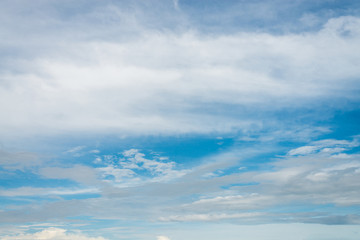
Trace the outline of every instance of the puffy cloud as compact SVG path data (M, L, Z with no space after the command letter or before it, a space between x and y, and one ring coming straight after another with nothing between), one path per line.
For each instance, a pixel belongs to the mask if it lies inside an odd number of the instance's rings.
M16 236L7 236L0 239L5 240L20 240L18 239L25 240L105 240L105 238L101 237L88 237L80 233L72 233L67 231L67 230L59 228L49 228L39 232L26 234L20 234Z

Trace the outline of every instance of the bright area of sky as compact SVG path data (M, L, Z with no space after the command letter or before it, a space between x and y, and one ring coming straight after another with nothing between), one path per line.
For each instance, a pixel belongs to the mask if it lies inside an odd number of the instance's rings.
M151 0L147 1L113 0L1 0L0 23L0 240L28 239L57 240L266 240L360 240L360 0L228 0Z

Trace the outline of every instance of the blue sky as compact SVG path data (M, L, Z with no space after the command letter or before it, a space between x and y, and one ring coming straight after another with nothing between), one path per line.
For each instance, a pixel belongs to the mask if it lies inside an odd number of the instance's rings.
M199 1L178 0L124 1L97 0L59 1L52 0L16 1L2 0L0 12L0 181L0 239L105 240L196 240L200 239L307 240L359 239L360 209L360 55L360 3L354 0L292 1L279 0Z

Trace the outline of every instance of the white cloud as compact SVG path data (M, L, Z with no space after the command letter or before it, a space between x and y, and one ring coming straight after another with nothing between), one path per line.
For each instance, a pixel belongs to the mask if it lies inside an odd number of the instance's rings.
M318 149L318 147L314 146L304 146L302 147L298 147L300 148L290 150L288 154L291 155L304 155L312 153Z
M287 35L275 35L260 33L240 33L229 35L204 36L199 33L189 31L181 33L158 32L144 31L143 35L129 40L115 41L95 40L84 42L75 42L66 45L68 52L59 47L59 57L42 56L33 61L33 68L20 65L24 69L18 73L2 73L2 82L10 87L0 89L1 103L0 108L9 114L0 120L3 134L12 132L31 133L57 133L65 131L118 132L125 134L153 134L229 132L235 129L250 129L255 125L261 126L266 123L250 113L259 108L274 111L288 107L294 108L324 101L330 97L335 100L340 98L357 99L352 90L360 88L355 80L360 73L358 66L360 48L358 43L360 38L358 31L360 20L354 17L333 18L318 32ZM241 118L232 111L234 105L244 110ZM82 57L71 55L71 51L86 53L86 61ZM223 110L222 114L218 114L219 105Z
M199 210L199 208L203 208L207 206L208 210L211 210L211 208L222 209L230 208L235 209L235 208L240 209L256 209L258 205L262 207L274 201L273 197L258 195L260 194L250 194L247 196L240 195L232 196L220 196L213 198L201 199L196 201L189 205L184 205L185 208L190 206Z
M157 240L170 240L170 238L166 236L157 236Z
M176 221L180 222L205 221L215 221L231 219L248 219L252 218L267 215L264 213L255 212L252 212L248 213L240 213L230 214L226 213L210 214L199 214L181 215L177 215L166 217L160 217L159 220L162 221Z
M153 174L166 174L174 168L175 162L172 162L168 161L164 162L165 159L159 160L161 159L148 159L144 158L145 154L141 153L136 149L131 149L123 152L123 154L126 158L127 159L122 159L119 163L122 167L132 169L144 169L151 172Z
M144 154L137 149L131 149L121 152L124 158L120 158L116 156L110 155L105 156L105 161L106 167L96 168L102 173L104 178L111 176L115 179L105 181L115 183L119 187L135 186L151 182L167 182L184 176L190 170L180 170L176 169L176 163L172 161L169 161L168 157L154 156L152 158L146 158ZM145 175L144 172L140 173L139 171L145 171ZM108 162L106 162L107 158Z
M173 239L177 239L196 240L200 239L209 240L220 240L218 239L234 240L288 240L290 235L292 240L320 240L318 239L327 240L339 239L350 240L358 240L359 236L358 225L336 225L306 224L267 224L249 225L247 224L241 225L226 223L209 223L201 225L202 224L182 224L178 223L163 233L171 235Z
M318 151L321 151L325 153L339 153L344 151L348 148L359 146L359 142L357 137L356 135L352 141L342 140L328 139L316 141L311 143L311 145L299 147L300 148L293 149L288 152L288 155L308 155L314 153Z
M1 240L53 240L105 240L105 238L101 237L88 237L80 233L71 233L64 229L58 228L53 228L53 227L31 234L32 233L26 234L20 234L16 236L6 236L1 238Z
M21 188L7 189L0 189L0 196L10 197L27 196L34 196L55 195L67 195L84 194L99 193L99 190L95 188L77 188L79 189L73 188L45 188L25 187L19 187Z
M97 154L101 152L99 151L101 150L95 149L89 151L90 153L94 153Z
M76 153L84 149L85 148L87 147L85 146L77 146L75 147L74 147L66 151L66 153Z

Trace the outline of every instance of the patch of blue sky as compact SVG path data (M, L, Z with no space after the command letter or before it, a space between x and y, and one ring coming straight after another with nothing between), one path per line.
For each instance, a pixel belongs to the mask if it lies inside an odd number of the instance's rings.
M206 1L196 1L185 0L179 1L179 5L186 11L190 13L195 23L199 25L199 29L207 31L226 32L230 32L242 30L252 30L265 31L274 33L295 32L314 30L318 30L329 18L345 15L359 15L359 2L350 0L342 1L293 1L280 0L276 1Z
M7 197L0 197L0 204L2 209L5 210L16 210L20 207L27 206L29 206L33 204L44 204L52 202L56 202L59 201L59 197L58 197L54 195L47 195L41 196L37 195L35 196L27 196Z
M97 193L85 194L60 194L62 193L58 194L62 199L67 200L76 200L87 199L100 198L101 196L102 195Z
M122 152L131 149L137 149L148 157L167 157L172 161L182 164L192 164L194 160L207 156L218 153L225 150L233 145L234 139L227 137L223 137L213 134L211 135L197 135L177 136L173 137L169 136L156 136L132 137L121 138L111 135L101 137L97 136L92 136L86 139L80 138L63 143L58 139L53 139L49 142L58 146L58 154L54 159L61 164L83 164L93 166L99 166L94 161L99 157L107 160L107 163L118 163L119 159L123 158Z
M149 147L152 151L157 152L165 156L169 156L170 159L178 163L183 164L191 164L191 162L197 159L214 154L218 153L232 145L234 140L231 138L224 138L220 136L213 135L207 136L193 136L189 136L169 137L161 138L152 137L148 138Z
M72 157L65 154L63 158L72 158L73 160L85 163L89 161L90 156L103 155L113 155L132 148L139 149L147 155L154 153L167 156L172 160L180 163L189 161L223 151L234 146L241 148L245 146L255 146L264 135L269 135L280 129L272 128L271 123L268 128L255 130L247 137L252 138L252 141L243 141L235 140L242 137L243 133L236 134L232 133L233 137L214 135L193 135L173 137L155 136L141 137L137 138L131 137L120 139L115 136L111 136L100 138L90 138L92 142L88 145L90 139L80 139L70 144L67 142L69 148L83 144L87 147L79 153L73 153L78 156ZM324 126L324 116L313 110L307 113L303 111L293 110L274 113L279 120L281 119L285 129L289 126L304 126L309 129ZM295 135L283 136L277 136L277 144L288 148L298 146L309 140L298 137L295 132ZM315 132L311 137L326 138L320 135L328 135L328 131ZM342 125L341 123L336 123L337 120L329 121L327 117L326 124L329 128L333 126ZM89 153L92 148L99 149L99 153ZM353 125L357 127L356 122L357 118L352 118ZM301 128L298 133L301 134Z
M40 147L39 151L45 154L57 152L56 161L62 162L68 164L75 164L79 163L91 165L96 157L102 155L112 155L132 148L139 149L148 155L149 153L154 152L167 156L173 161L180 163L192 162L194 159L203 157L223 151L234 145L240 148L247 145L252 146L265 135L270 135L275 131L283 129L288 130L286 126L304 126L310 129L317 125L322 127L327 126L333 130L328 134L319 132L315 134L320 135L325 134L324 138L327 137L344 138L347 133L352 134L359 130L357 122L359 117L357 111L343 113L335 116L333 121L323 115L331 115L332 111L321 109L319 114L316 110L288 110L278 111L271 113L268 119L270 123L265 123L263 129L255 129L246 137L254 139L251 141L237 141L236 138L242 137L243 133L232 133L232 137L227 136L223 137L215 134L207 135L193 135L173 137L156 136L140 137L131 137L121 138L109 135L80 137L72 137L70 141L66 136L62 141L61 137L50 139L39 139L36 143L36 148L32 145L23 148L35 151ZM278 146L295 147L297 138L304 143L307 139L303 139L295 134L291 136L277 136ZM280 126L272 126L271 121L272 116L275 122L281 122ZM76 152L68 152L79 146L85 147ZM339 131L335 131L340 125L342 129ZM311 137L317 137L313 133Z
M329 126L331 130L330 132L320 137L324 138L347 139L351 139L352 137L357 135L360 134L360 110L357 108L350 110L339 110L335 111L333 117L322 122L324 124L330 125Z
M233 183L221 186L222 189L227 189L225 190L232 189L234 187L252 186L259 185L259 183L255 182L249 182L245 183ZM241 188L239 189L238 187L239 191Z
M65 187L69 187L74 186L74 182L68 179L50 179L42 177L35 173L31 171L26 170L22 171L18 170L17 171L8 173L9 174L4 174L0 177L1 181L1 186L7 188L29 187L27 186L36 187L43 187L48 188L60 186Z
M9 209L9 205L14 206L22 206L31 203L35 202L34 201L33 199L23 198L18 198L0 197L0 209L4 210L8 210Z
M283 155L287 152L289 148L280 147L276 144L266 144L250 142L246 142L245 144L239 143L232 147L237 153L237 159L235 166L231 166L224 170L224 175L232 173L235 173L251 171L259 171L268 170L272 168L270 164L280 158L278 157ZM294 145L297 143L293 143Z
M45 203L62 201L67 200L76 200L98 198L102 195L98 193L80 193L72 188L67 189L62 186L64 185L57 185L62 187L60 188L53 188L41 186L41 188L32 187L28 189L24 185L20 188L13 189L5 187L1 189L1 194L4 196L0 196L0 202L5 210L9 206L23 206L29 204L38 204Z

